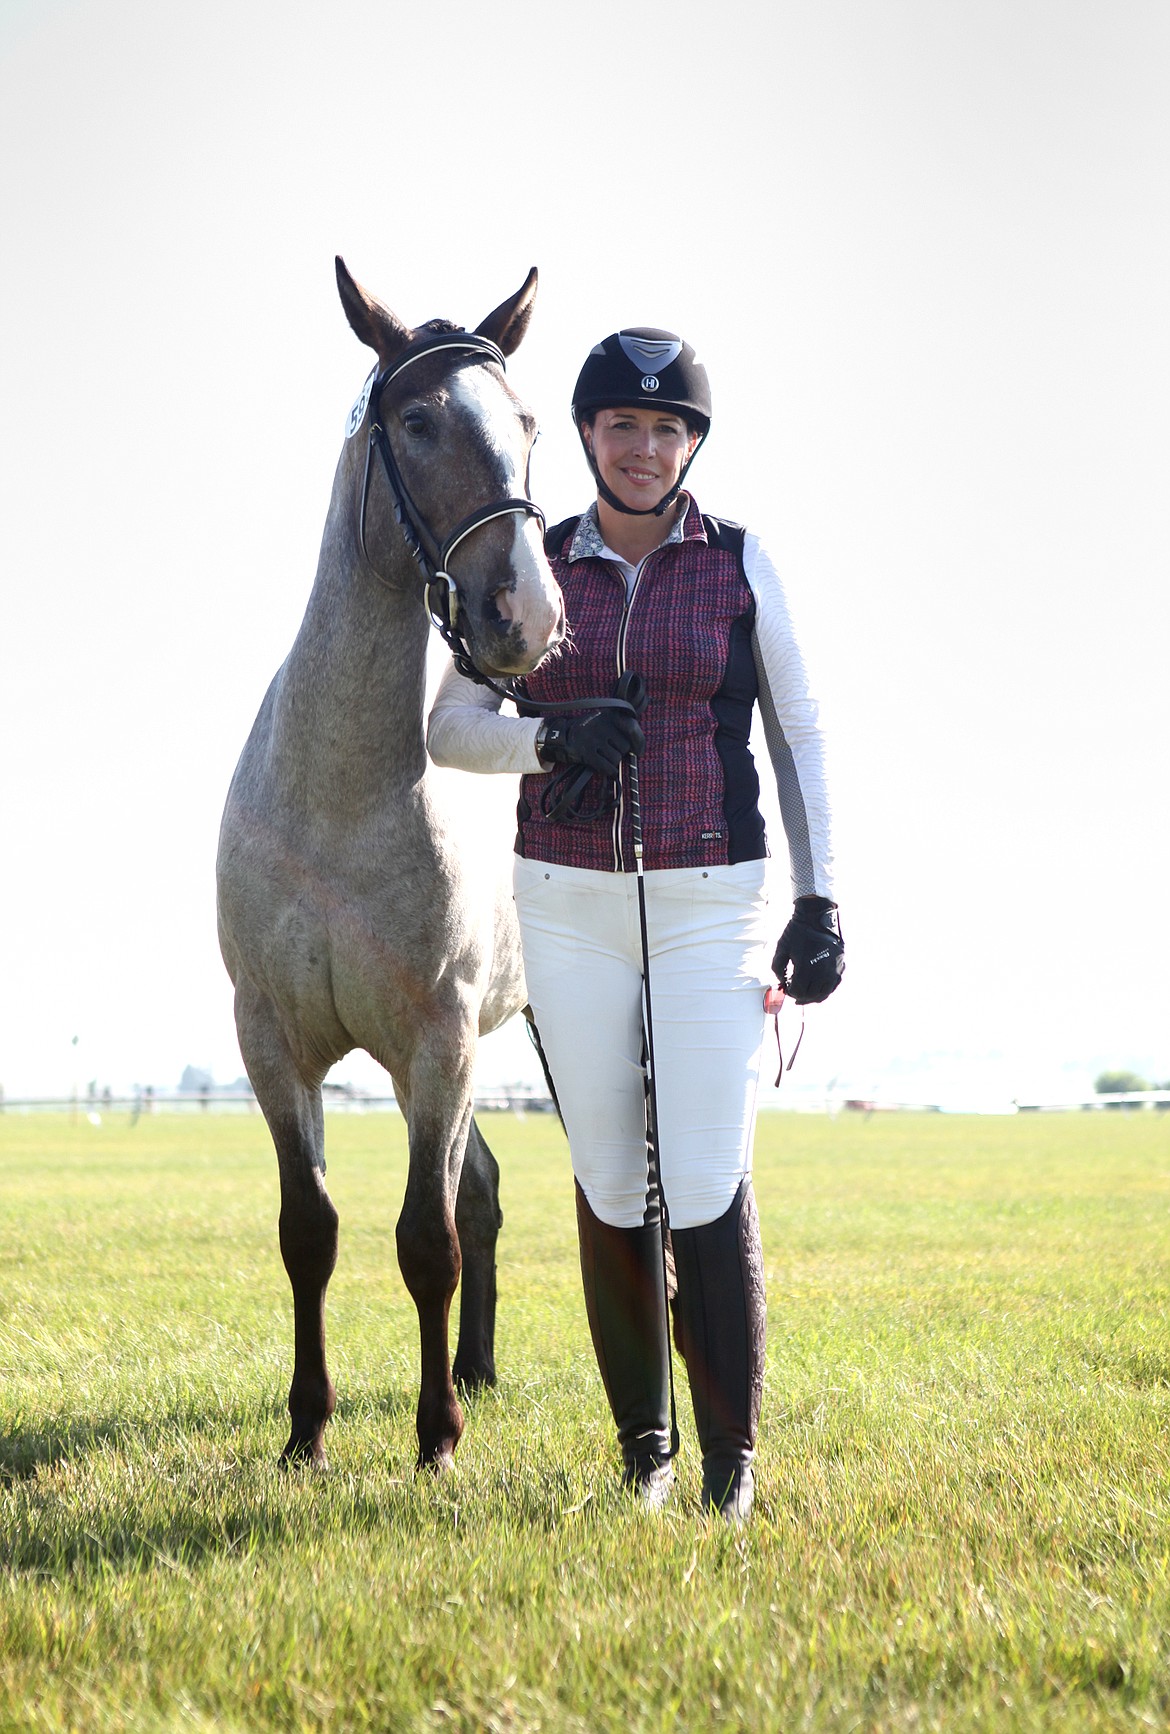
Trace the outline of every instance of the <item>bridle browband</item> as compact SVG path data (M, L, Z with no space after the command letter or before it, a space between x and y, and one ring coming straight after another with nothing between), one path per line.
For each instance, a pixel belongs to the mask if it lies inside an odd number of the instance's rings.
M476 355L505 367L505 355L495 343L478 333L462 331L433 334L414 341L375 378L369 394L369 430L359 516L359 540L363 556L378 581L386 584L370 556L366 543L366 516L371 477L371 458L376 448L381 458L390 491L395 518L424 579L424 602L431 619L445 641L461 674L481 682L486 679L475 665L457 622L461 603L457 584L447 568L454 550L477 528L502 516L517 513L538 518L543 532L546 522L543 512L528 498L507 498L482 506L466 516L441 543L423 519L406 486L381 419L381 394L389 384L418 358L447 350Z

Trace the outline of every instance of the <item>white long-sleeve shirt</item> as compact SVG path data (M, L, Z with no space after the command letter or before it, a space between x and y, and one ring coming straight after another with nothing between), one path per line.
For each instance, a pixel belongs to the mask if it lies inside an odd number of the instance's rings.
M755 534L744 536L743 571L756 606L750 641L758 682L757 701L777 788L780 811L790 854L794 895L833 896L831 824L818 705L812 697L785 590L775 565ZM534 742L540 719L503 713L498 695L458 674L453 665L445 672L429 718L427 745L435 763L483 773L540 774L547 770L537 757ZM568 556L569 568L577 558L600 558L619 569L632 596L637 590L640 571L604 545L593 513L582 519Z

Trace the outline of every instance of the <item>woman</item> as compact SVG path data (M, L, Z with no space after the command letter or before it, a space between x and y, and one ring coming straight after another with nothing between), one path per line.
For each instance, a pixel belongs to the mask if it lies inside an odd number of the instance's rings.
M796 906L772 958L776 974L798 1004L826 998L844 966L830 878L829 818L817 717L777 571L753 534L702 514L681 484L712 419L707 374L689 346L670 332L637 328L610 335L587 357L574 391L572 412L598 492L587 513L548 532L547 551L565 596L571 638L565 651L526 680L524 694L548 716L501 716L498 696L449 670L432 711L427 744L437 762L479 771L522 772L514 882L530 1001L571 1146L587 1317L624 1458L624 1478L652 1508L663 1504L673 1484L668 1335L660 1200L665 1205L677 1280L675 1331L687 1368L703 1460L702 1504L734 1523L750 1513L764 1355L763 1267L751 1172L768 938L764 830L748 737L754 705L760 705L790 854ZM642 952L635 856L632 768L636 773L644 872L659 1170L647 1125ZM629 670L642 679L636 707L557 708L630 690Z

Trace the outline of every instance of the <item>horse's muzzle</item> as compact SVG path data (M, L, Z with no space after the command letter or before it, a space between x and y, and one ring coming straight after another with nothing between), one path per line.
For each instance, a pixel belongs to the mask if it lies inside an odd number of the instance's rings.
M530 673L563 642L567 630L564 599L550 573L547 583L505 583L485 598L479 629L467 633L474 661L483 672L492 676L522 676Z

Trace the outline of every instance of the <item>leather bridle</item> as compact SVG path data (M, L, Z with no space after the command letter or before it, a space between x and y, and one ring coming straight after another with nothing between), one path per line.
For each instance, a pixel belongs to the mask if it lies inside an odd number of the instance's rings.
M369 397L369 431L359 517L359 537L362 554L376 577L388 583L377 570L366 546L366 517L371 478L371 460L375 449L379 453L390 491L395 518L424 579L424 602L431 619L444 639L460 672L481 682L485 678L474 663L458 622L462 602L457 583L448 570L450 558L463 541L481 526L503 516L517 513L538 518L543 533L546 521L542 510L528 498L514 497L491 502L466 515L441 542L427 524L410 495L381 419L381 394L411 364L425 356L448 350L475 355L505 367L505 356L498 346L478 333L461 331L432 334L416 340L374 378Z
M359 537L362 554L377 580L392 588L376 567L366 546L366 520L373 452L379 452L390 491L395 518L425 581L424 602L431 619L449 648L458 672L514 703L522 716L546 716L612 708L639 715L626 695L568 700L549 705L536 704L517 691L513 679L500 685L477 667L458 625L461 602L457 584L447 569L452 553L478 527L513 512L538 518L542 532L547 524L542 510L526 497L507 498L484 505L462 519L440 544L410 496L381 419L380 394L404 369L423 356L447 350L479 356L505 367L505 357L497 345L476 332L433 333L412 343L373 379L368 398L369 431L359 514ZM594 773L579 765L566 766L551 781L555 797L552 818L594 817L580 813L585 788Z

